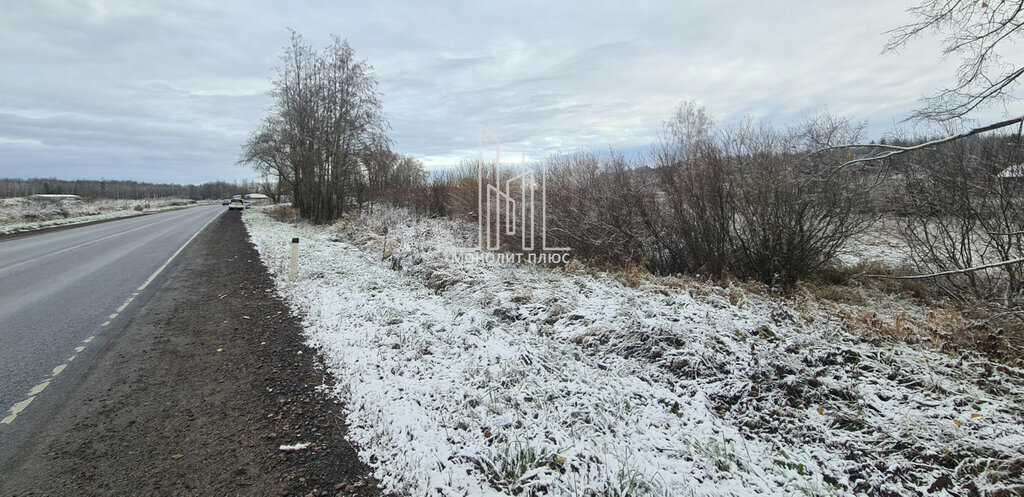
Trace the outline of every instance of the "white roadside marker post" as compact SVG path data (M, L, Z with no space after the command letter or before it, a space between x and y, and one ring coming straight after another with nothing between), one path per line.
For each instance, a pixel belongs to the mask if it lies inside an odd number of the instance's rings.
M297 258L298 258L299 238L296 237L291 239L291 247L290 270L289 274L291 280L295 280L297 276L298 263Z

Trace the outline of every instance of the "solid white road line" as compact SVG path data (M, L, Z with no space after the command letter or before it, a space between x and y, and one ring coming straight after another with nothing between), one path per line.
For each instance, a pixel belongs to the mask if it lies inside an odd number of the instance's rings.
M23 410L50 384L51 380L63 371L86 347L96 336L89 336L82 341L82 345L75 348L75 354L68 358L66 362L54 368L50 376L41 383L33 387L28 394L28 398L13 405L9 410L9 415L1 420L0 424L11 424ZM219 214L209 220L187 240L133 293L118 307L116 312L109 315L109 320L101 324L102 327L109 326L110 320L114 319L168 266L206 227L220 216ZM46 255L53 255L86 245L120 234L142 228L138 227L72 247ZM0 269L0 272L32 261L30 260ZM150 226L157 223L151 223L141 227ZM46 256L40 256L33 260L41 258Z
M140 292L146 288L180 253L211 223L219 217L223 212L222 210L221 213L215 216L208 221L168 258L168 260L153 273L141 286L137 288L136 293Z

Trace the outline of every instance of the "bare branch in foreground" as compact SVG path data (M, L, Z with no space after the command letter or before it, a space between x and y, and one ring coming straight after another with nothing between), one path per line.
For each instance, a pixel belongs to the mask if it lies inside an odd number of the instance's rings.
M861 144L839 145L826 148L811 153L808 157L829 151L847 149L863 148L889 150L885 153L853 159L843 163L838 167L843 167L853 164L885 159L906 153L921 150L948 143L974 135L1003 128L1015 124L1024 124L1024 116L1015 118L973 129L954 135L908 147L880 144Z
M888 275L864 275L864 277L873 278L908 280L923 279L957 274L961 274L983 270L1015 264L1024 263L1024 258L1018 258L979 266L957 270L953 270L921 275L898 276Z

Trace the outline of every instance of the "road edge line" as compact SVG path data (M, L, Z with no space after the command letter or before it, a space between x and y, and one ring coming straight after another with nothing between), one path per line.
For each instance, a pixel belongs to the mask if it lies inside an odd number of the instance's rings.
M15 404L8 410L9 415L0 420L0 424L11 424L26 407L34 401L35 397L49 385L52 378L56 376L80 353L85 349L85 344L75 348L76 354L70 357L67 362L56 367L48 378L31 389L27 398ZM224 211L222 211L205 223L156 270L118 309L115 313L110 315L111 321L132 302L137 294L147 287L172 261L201 233L205 230L207 226L220 217ZM95 336L89 336L82 344L90 343Z

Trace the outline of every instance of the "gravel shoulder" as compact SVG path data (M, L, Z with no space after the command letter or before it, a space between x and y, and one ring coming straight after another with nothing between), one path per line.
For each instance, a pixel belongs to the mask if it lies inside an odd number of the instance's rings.
M380 495L369 469L358 460L356 449L347 440L342 408L317 387L330 382L315 351L305 346L301 325L273 292L274 286L250 242L238 213L229 212L215 220L179 257L160 280L153 294L93 358L81 384L76 386L22 446L20 453L0 475L0 495L310 495ZM281 445L311 444L303 450L280 451Z

